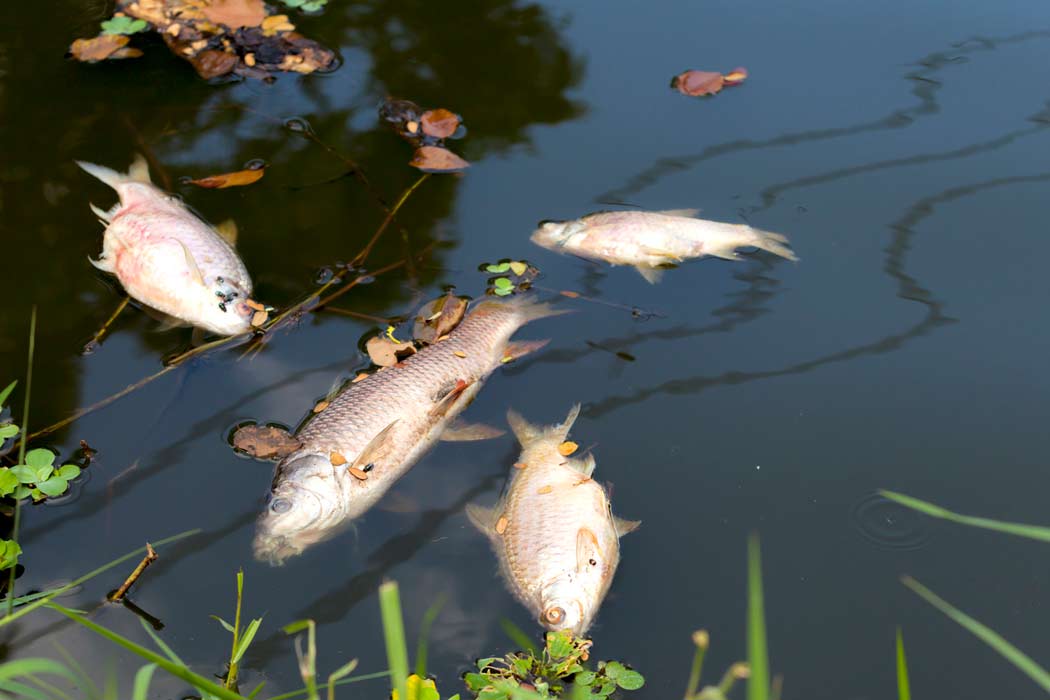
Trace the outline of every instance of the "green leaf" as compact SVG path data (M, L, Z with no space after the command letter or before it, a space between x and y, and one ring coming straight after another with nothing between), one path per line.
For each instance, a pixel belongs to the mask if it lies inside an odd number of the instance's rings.
M502 660L501 657L485 657L477 660L476 664L479 671L484 670L490 666L494 663Z
M909 700L911 699L907 665L901 629L898 626L896 634L896 650L897 672L898 700Z
M147 29L149 25L146 21L125 16L116 16L101 23L103 34L111 34L128 35L143 31Z
M497 289L503 289L510 290L514 288L513 282L509 278L503 277L494 279L494 287Z
M403 623L398 586L395 581L387 581L379 586L379 597L386 650L393 688L398 691L398 697L407 700L408 655Z
M262 618L252 620L244 631L238 643L238 647L233 656L232 662L236 664L240 661L255 636L262 621Z
M30 484L34 483L37 477L36 470L28 465L21 464L14 467L10 468L10 472L16 477L21 484Z
M46 480L37 484L37 488L43 493L48 496L54 497L65 493L68 489L68 482L63 478L59 476L54 476Z
M10 540L0 540L0 570L5 570L16 565L18 561L19 555L23 552L20 546L17 542Z
M80 475L82 470L78 465L72 464L64 464L57 471L57 475L69 481L70 481L76 478Z
M644 685L644 677L636 671L630 670L626 670L615 679L618 686L626 690L636 690L640 688Z
M20 482L16 474L13 473L12 470L6 467L0 467L0 496L5 496L13 492Z
M881 489L879 493L886 498L931 516L966 525L997 531L1029 538L1045 542L1050 542L1050 528L996 520L959 514L925 501L898 493Z
M0 426L0 440L4 440L16 436L20 431L19 427L12 423L6 423Z
M285 5L291 8L297 8L303 5L307 0L281 0Z
M504 262L497 264L490 264L485 267L486 271L492 273L498 274L506 272L510 269L510 262Z
M573 641L571 633L566 631L552 631L547 633L546 640L547 650L553 660L559 660L567 657L573 652Z
M513 289L504 289L498 288L494 290L495 295L502 297L510 295L513 293Z
M760 547L757 535L753 533L748 540L748 602L747 625L748 662L750 670L747 688L747 700L768 700L770 688L762 580Z
M976 636L1024 673L1046 692L1050 692L1050 673L996 632L959 610L912 578L906 576L902 578L902 583L940 611Z
M307 12L315 12L321 10L327 4L327 0L310 0L309 2L305 2L301 7L301 9Z
M224 620L220 617L215 614L208 616L220 623L223 627L225 629L232 634L234 633L234 627L229 623Z
M28 487L23 484L19 484L15 489L13 493L13 497L17 500L21 500L26 498L32 495L32 490Z
M51 467L55 459L55 454L50 450L43 448L37 448L27 452L25 456L25 464L36 469L41 469L45 467Z
M33 488L30 490L30 494L34 501L34 502L38 502L44 500L47 496L38 488Z
M137 672L134 679L132 698L134 700L148 700L148 692L153 673L158 666L153 663L142 666Z
M511 665L515 674L522 679L527 679L532 669L532 659L527 657L517 656L512 658Z
M598 675L593 671L588 671L579 672L575 678L575 683L586 685L592 685Z
M0 393L0 409L6 406L6 402L9 396L17 384L17 379L6 386Z
M614 661L605 662L604 668L603 666L604 674L611 680L616 681L619 676L628 670L621 663Z
M600 696L605 697L611 695L616 689L616 684L607 680L602 682L601 686L597 689L592 689L592 692Z

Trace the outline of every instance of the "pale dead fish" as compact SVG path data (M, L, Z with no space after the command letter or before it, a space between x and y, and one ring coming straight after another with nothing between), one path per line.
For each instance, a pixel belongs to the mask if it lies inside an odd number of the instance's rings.
M520 297L508 302L484 301L476 305L446 339L429 346L398 363L345 386L320 413L314 414L296 435L304 447L286 457L276 468L270 504L258 521L254 545L255 557L276 564L335 534L366 511L441 438L475 439L493 436L489 430L465 428L450 430L449 423L470 403L492 371L507 361L541 348L547 341L508 342L510 337L519 327L535 319L565 312Z
M651 283L658 282L664 268L676 265L688 259L709 256L732 260L742 259L735 251L741 247L755 247L793 261L799 260L790 248L786 237L777 233L755 229L747 225L696 219L697 208L654 212L638 211L610 211L593 213L572 221L543 221L530 237L533 242L550 250L618 265L632 265Z
M490 540L496 552L504 578L516 598L536 615L540 623L549 630L568 630L579 636L588 629L611 583L619 560L619 537L636 528L640 523L614 517L605 489L591 478L595 465L594 456L566 457L559 451L580 411L576 404L563 424L546 427L533 426L512 410L507 418L523 449L512 471L511 479L500 502L493 509L468 504L467 516Z
M96 164L77 161L80 168L117 190L121 201L106 211L91 204L92 210L106 226L102 255L91 263L99 269L115 275L131 297L169 317L220 335L233 335L248 332L253 311L245 302L251 297L252 285L248 272L233 246L230 227L218 232L189 210L178 198L168 195L151 183L146 161L139 154L126 175Z

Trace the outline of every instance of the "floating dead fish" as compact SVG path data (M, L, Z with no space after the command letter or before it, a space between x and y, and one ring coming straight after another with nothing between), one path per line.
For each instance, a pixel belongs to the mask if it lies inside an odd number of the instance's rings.
M255 557L277 565L316 543L328 539L365 512L440 439L477 439L493 436L490 430L448 427L451 422L472 401L486 379L506 355L520 356L541 348L547 341L508 342L510 337L519 327L535 319L564 312L518 297L512 302L485 301L478 303L444 341L426 347L397 364L349 384L329 400L329 405L310 419L296 434L304 447L284 459L276 468L270 504L258 521L254 545ZM346 463L336 466L331 454L338 454Z
M756 247L793 261L799 260L788 246L787 238L781 234L755 229L745 224L734 224L694 218L699 209L684 209L654 212L636 211L610 211L593 213L576 220L541 222L530 238L533 242L550 250L618 265L632 265L651 283L657 283L665 267L676 265L690 258L712 256L734 261L742 258L734 251L742 247Z
M233 246L217 231L194 214L178 199L163 192L150 181L147 162L139 155L126 175L99 165L77 161L80 168L117 190L121 201L107 211L91 205L92 210L106 226L102 255L91 263L99 269L115 275L129 295L140 302L176 320L222 335L233 335L249 332L254 311L248 303L253 288L248 272Z
M619 537L636 528L640 523L614 518L606 491L590 478L596 464L592 455L576 458L566 457L567 434L579 413L579 405L575 405L563 424L543 428L530 424L512 410L507 418L523 448L501 502L492 509L468 504L467 516L490 540L496 552L504 578L519 601L536 614L540 623L549 630L569 630L580 636L591 624L612 581L619 559Z

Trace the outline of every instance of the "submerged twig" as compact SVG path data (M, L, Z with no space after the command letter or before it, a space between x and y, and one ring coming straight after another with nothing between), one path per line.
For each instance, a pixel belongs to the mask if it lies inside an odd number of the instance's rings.
M130 300L129 296L125 295L121 302L104 323L100 329L95 333L90 341L85 345L84 349L85 353L90 351L100 344L102 339L108 331L110 327L127 306Z
M150 543L146 542L146 554L137 566L117 590L107 597L110 602L118 602L122 600L128 590L139 578L150 564L157 560L158 556Z
M664 318L667 316L662 313L643 309L637 306L619 303L588 296L571 290L559 290L536 285L531 285L533 289L562 296L573 299L577 299L610 307L631 312L632 316L641 320L648 320L654 318Z
M371 321L385 325L392 325L392 320L388 318L376 316L338 307L327 306L318 308L317 311L337 314Z
M397 212L414 191L430 177L430 173L424 173L411 185L406 189L388 212L387 216L378 228L368 243L356 257L351 261L350 266L355 267L362 265L376 243L382 234L393 220Z

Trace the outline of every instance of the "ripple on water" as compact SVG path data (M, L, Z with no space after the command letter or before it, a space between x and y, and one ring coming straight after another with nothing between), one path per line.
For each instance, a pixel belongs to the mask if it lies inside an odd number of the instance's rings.
M871 493L860 500L854 507L851 514L851 523L866 539L883 548L890 549L916 549L925 545L930 538L929 519L917 512L875 493Z

